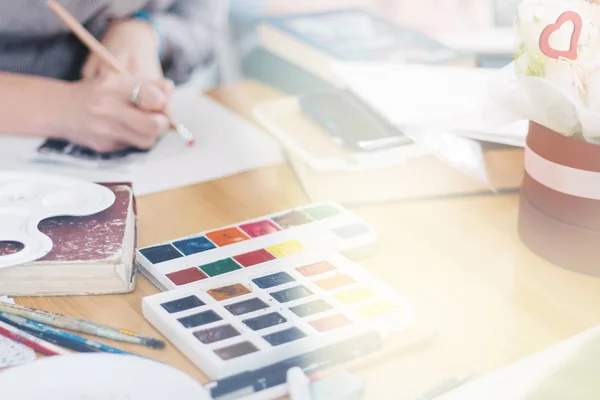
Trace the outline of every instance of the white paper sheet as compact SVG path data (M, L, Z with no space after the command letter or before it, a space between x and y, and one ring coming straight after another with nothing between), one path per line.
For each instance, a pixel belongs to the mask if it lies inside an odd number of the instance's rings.
M33 350L26 346L15 342L1 335L0 336L0 368L11 367L32 362L36 360L36 355ZM12 299L5 296L0 296L0 302L15 304Z
M172 104L174 117L186 125L196 136L197 142L194 148L187 148L184 140L174 133L168 134L148 156L143 162L137 162L128 169L87 169L64 165L37 163L29 161L43 140L18 138L13 136L0 135L0 169L13 169L61 174L91 181L133 181L135 194L140 196L198 183L284 162L278 143L261 130L208 97L199 95L196 89L184 87L176 90Z
M590 379L589 373L597 378L597 373L600 369L600 361L597 357L598 342L600 341L600 327L587 331L534 355L473 382L442 396L438 400L560 400L595 400L600 398L599 385L597 379ZM554 392L549 395L546 385L553 385ZM590 386L586 387L590 382L594 383ZM585 372L578 375L578 371Z
M489 91L490 77L498 70L452 67L386 64L338 63L333 66L353 92L360 97L391 123L401 129L408 127L427 127L451 131L456 135L506 144L524 146L528 123L498 105L492 101Z

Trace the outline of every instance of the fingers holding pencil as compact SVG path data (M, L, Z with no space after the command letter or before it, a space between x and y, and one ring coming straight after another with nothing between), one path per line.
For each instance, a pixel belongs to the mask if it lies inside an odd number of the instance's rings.
M128 75L129 71L116 58L113 54L109 51L89 32L64 8L54 0L47 0L47 4L52 11L75 35L90 51L117 74L122 75ZM169 126L177 132L186 142L191 148L195 143L195 137L184 125L174 120L173 116L165 107L164 114L167 118L169 122ZM140 90L136 85L131 92L131 99L134 104L139 96ZM163 84L168 86L168 83Z

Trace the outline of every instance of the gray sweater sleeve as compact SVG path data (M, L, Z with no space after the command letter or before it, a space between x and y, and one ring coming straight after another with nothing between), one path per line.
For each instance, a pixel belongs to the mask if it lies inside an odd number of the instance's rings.
M229 0L177 0L172 7L163 13L153 16L158 28L166 41L167 57L164 62L165 75L176 83L181 83L186 81L194 69L213 60L216 52L219 39L225 30L228 19L229 5Z

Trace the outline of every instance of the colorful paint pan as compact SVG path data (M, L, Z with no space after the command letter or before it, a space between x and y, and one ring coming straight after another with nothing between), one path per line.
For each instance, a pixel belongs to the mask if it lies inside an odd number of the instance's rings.
M350 239L355 237L359 237L368 233L369 228L363 224L352 224L350 225L346 225L332 230L333 233L344 239Z
M220 230L206 233L206 237L218 246L221 247L226 246L244 241L249 239L249 236L237 227L231 227Z
M398 307L397 305L389 302L376 302L356 309L357 313L365 318L373 318L384 314L391 313L396 311Z
M300 285L294 287L279 291L271 293L271 296L281 303L286 303L290 302L307 297L313 296L313 292L304 286Z
M320 262L314 264L303 266L296 269L299 273L306 277L309 277L326 273L335 270L335 267L331 264L327 262Z
M199 269L195 267L184 269L166 275L169 280L178 286L185 285L202 280L207 278L207 275Z
M320 299L306 303L296 306L289 308L293 313L300 317L305 317L313 315L322 313L329 310L333 308L330 304L324 300Z
M295 239L294 241L290 241L272 246L266 248L266 250L272 254L277 258L282 258L301 252L305 250L301 243Z
M236 256L232 258L244 267L249 267L267 262L275 259L276 257L265 249L262 249Z
M161 305L167 312L172 313L180 312L195 308L200 307L205 305L205 303L201 301L197 296L193 295L186 297L169 302L165 303Z
M267 235L281 230L275 223L269 220L264 220L240 225L240 229L253 238Z
M228 300L232 298L245 295L252 292L248 288L243 285L238 283L239 284L235 284L217 288L211 289L207 293L212 296L215 300L219 301Z
M168 244L152 247L151 247L140 250L140 252L150 263L157 264L179 258L184 256L172 245Z
M212 277L228 273L242 268L236 261L230 258L220 260L212 263L203 265L200 268L208 275Z
M310 324L313 328L319 332L325 332L336 329L351 324L351 320L346 316L342 314L336 314L323 318L311 321Z
M186 256L199 253L213 249L216 247L216 246L204 236L178 241L173 243L173 246L179 250L182 254Z
M244 267L232 258L227 263L236 262L237 268L229 272L204 279L175 290L143 298L144 316L164 335L212 379L218 379L247 370L250 366L255 369L281 361L291 354L300 354L373 330L389 332L405 329L412 324L412 308L390 288L353 262L338 254L324 255L320 252L306 250L286 257L273 259L250 268ZM203 271L210 272L207 268L200 266Z
M224 307L231 313L236 316L243 315L264 309L269 308L268 304L259 298L254 298L242 301L235 303L230 304Z
M355 254L357 249L367 249L376 241L376 234L370 226L348 210L338 204L325 202L311 204L217 229L199 233L139 250L137 256L138 264L161 290L170 290L191 284L204 279L214 279L226 274L231 274L242 268L259 268L276 260L292 257L309 249L340 252L351 251Z
M218 342L231 338L235 337L240 335L240 332L230 325L223 325L212 328L198 331L194 332L194 336L196 336L202 343L207 344Z
M259 349L249 342L245 342L222 348L215 350L215 354L217 354L220 358L224 360L228 360L238 358L258 351Z
M283 214L273 217L273 220L280 226L286 229L291 227L300 226L314 222L314 219L307 214L296 210L294 210Z
M222 318L218 314L211 310L206 311L195 314L178 319L181 325L187 328L192 328L212 323L213 322L220 321Z
M265 289L277 286L286 284L294 281L294 278L286 272L280 272L272 274L253 279L253 281L256 285L262 289Z
M306 337L306 335L303 331L296 327L293 327L288 329L275 332L262 337L273 346L278 346Z
M330 218L339 214L342 212L340 207L335 205L329 204L322 205L314 205L303 208L302 212L306 214L310 217L316 220L321 220Z
M278 312L273 312L268 314L267 314L256 317L243 320L243 323L251 329L256 331L264 329L281 324L287 323L287 319Z
M340 274L331 277L316 281L315 280L315 284L322 289L329 291L337 289L346 286L354 284L355 280L351 276L344 274Z

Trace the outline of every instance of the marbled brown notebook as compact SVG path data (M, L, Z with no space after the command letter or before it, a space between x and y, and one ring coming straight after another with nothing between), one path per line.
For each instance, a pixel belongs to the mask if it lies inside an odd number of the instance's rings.
M116 194L115 203L107 210L88 217L57 217L42 221L39 226L40 231L50 237L53 242L53 249L44 257L34 262L0 270L0 294L16 296L78 295L120 293L133 291L135 285L136 209L131 184L104 184ZM0 242L0 255L20 251L21 244Z

